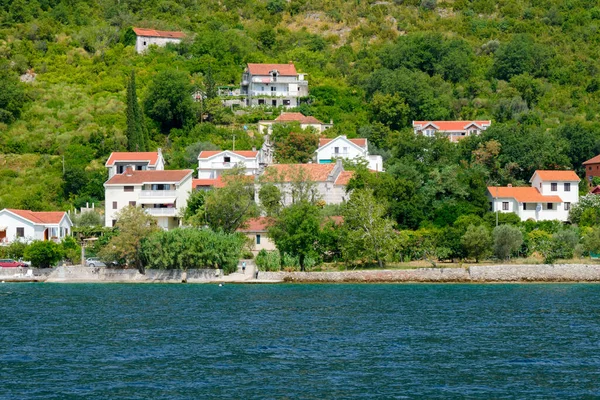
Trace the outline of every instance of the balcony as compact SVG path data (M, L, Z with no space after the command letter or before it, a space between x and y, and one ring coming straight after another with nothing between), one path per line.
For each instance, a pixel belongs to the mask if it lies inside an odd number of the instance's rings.
M267 97L265 98L272 97L299 97L301 92L297 91L274 91L276 92L270 91L258 91L252 90L254 91L250 91L250 95L254 97Z
M140 198L157 198L176 197L177 195L177 191L173 190L143 190L139 193Z
M156 217L176 217L178 213L178 212L177 208L172 207L174 208L144 208L144 211L150 215Z

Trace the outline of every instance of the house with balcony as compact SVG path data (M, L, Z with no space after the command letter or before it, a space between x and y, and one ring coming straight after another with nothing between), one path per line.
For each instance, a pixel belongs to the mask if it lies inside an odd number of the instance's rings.
M160 147L157 152L112 152L105 165L108 169L110 179L113 175L124 173L126 168L130 166L135 170L164 170L164 159Z
M250 106L265 105L278 107L280 106L288 108L297 107L301 97L308 96L308 83L305 79L306 74L297 72L294 64L290 62L287 64L259 64L249 63L242 76L240 94L245 97L245 105Z
M182 210L186 207L188 198L192 190L192 178L193 170L135 170L129 166L124 173L112 176L104 185L105 189L105 226L110 227L116 225L118 212L127 206L133 206L140 207L150 215L156 218L158 225L166 230L179 227Z
M458 142L466 137L479 135L491 125L491 121L487 120L476 120L472 121L413 121L413 127L415 134L421 134L427 137L434 137L438 132L446 136L452 142Z
M258 122L258 131L262 134L272 134L273 126L277 124L283 124L297 122L300 124L301 129L305 129L310 128L314 129L317 133L321 134L326 130L333 127L333 122L331 119L329 124L324 123L312 116L305 116L299 112L283 112L275 120L262 120Z
M327 164L335 162L336 159L342 159L358 161L363 160L367 162L367 166L370 170L383 172L383 161L381 155L370 155L368 148L368 140L364 138L349 139L345 136L339 136L333 139L327 138L321 138L319 141L319 148L315 151L316 155L315 157L318 164Z
M258 159L259 152L255 150L249 151L241 151L226 150L222 151L201 151L198 157L198 179L217 179L226 171L236 167L244 167L246 175L254 175L258 173L259 164Z
M44 241L51 240L58 243L71 234L73 224L67 212L60 211L50 212L36 212L27 210L11 209L6 208L0 211L0 245L6 245L16 241L30 242L35 240Z
M530 220L539 221L550 220L567 221L571 207L579 201L579 178L574 171L558 171L536 170L530 180L531 187L514 187L510 185L505 187L487 187L487 194L491 207L491 211L507 213L512 212L518 215L522 221Z
M139 54L144 52L152 45L163 47L168 43L172 43L176 44L180 43L185 36L184 32L172 31L162 31L153 29L139 28L134 27L132 29L136 35L136 43L135 48L137 53Z

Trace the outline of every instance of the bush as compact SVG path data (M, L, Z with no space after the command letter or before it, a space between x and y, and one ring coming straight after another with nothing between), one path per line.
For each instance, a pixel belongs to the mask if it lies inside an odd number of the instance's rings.
M284 268L293 269L297 269L299 266L299 262L298 257L295 257L290 255L284 252L281 263ZM309 257L305 257L305 259L307 258Z
M25 249L24 256L27 260L31 261L32 266L39 268L48 268L56 264L63 256L63 252L60 245L52 241L34 241Z
M475 258L476 262L477 262L488 253L492 243L491 236L488 229L484 225L477 226L473 225L469 225L465 233L461 239L461 243L465 250L468 256Z
M493 249L495 256L501 259L506 259L518 251L523 241L523 235L519 228L509 225L500 225L493 230L493 238L494 242Z
M256 257L255 262L260 271L279 271L281 264L281 259L279 251L277 250L267 252L267 251L263 249L258 253Z

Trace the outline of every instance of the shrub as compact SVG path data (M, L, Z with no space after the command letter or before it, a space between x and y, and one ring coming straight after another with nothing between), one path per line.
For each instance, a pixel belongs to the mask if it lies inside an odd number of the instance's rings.
M501 225L493 229L493 238L494 242L493 247L494 254L501 259L506 259L518 251L523 241L523 235L519 228L509 225Z
M33 241L25 250L24 257L32 262L32 266L40 268L48 268L56 264L63 256L63 252L60 245L52 241Z
M492 243L491 235L486 227L482 225L477 226L473 225L469 225L465 233L461 239L461 243L469 257L474 257L477 262L488 253Z
M262 271L279 271L281 264L281 259L279 251L277 250L267 252L267 251L263 249L257 255L255 261L258 268Z

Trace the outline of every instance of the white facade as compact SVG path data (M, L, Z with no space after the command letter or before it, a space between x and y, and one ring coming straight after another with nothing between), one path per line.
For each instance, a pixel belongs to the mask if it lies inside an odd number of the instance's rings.
M164 170L164 159L160 147L157 152L112 152L105 165L108 168L109 178L117 174L121 174L125 171L127 167L131 167L135 170Z
M133 28L133 30L137 36L135 48L138 54L145 52L151 45L162 47L169 43L179 44L185 35L181 32L165 31L161 31L152 29L138 28Z
M316 151L316 159L319 164L330 163L334 162L338 158L357 161L361 159L367 161L369 170L383 172L383 161L381 155L369 155L367 139L349 139L345 136L338 136L338 137L320 146Z
M215 179L219 177L226 171L236 167L245 167L245 175L253 175L257 174L259 166L257 151L232 151L227 150L223 151L202 151L198 157L198 179Z
M452 142L456 142L469 136L475 136L479 135L491 125L491 121L487 120L477 120L473 121L413 121L414 134L421 134L427 137L434 137L437 132L444 134Z
M73 225L67 213L47 213L43 212L39 213L21 210L16 210L4 209L0 211L0 245L5 245L17 240L28 242L36 240L51 240L57 242L62 241L65 237L70 235ZM62 216L48 218L46 217L51 214L62 214ZM33 221L26 216L26 214L32 214Z
M118 212L129 205L143 208L149 214L156 218L158 225L166 230L175 228L180 225L180 216L187 205L187 201L192 189L192 169L182 171L132 171L131 179L126 182L121 182L113 178L105 183L105 226L112 227L116 222ZM123 176L126 180L127 171Z
M290 108L299 106L299 98L308 95L308 83L305 79L305 74L296 72L294 65L290 64L249 64L242 77L241 90L241 95L246 97L246 105L250 106L263 105Z

